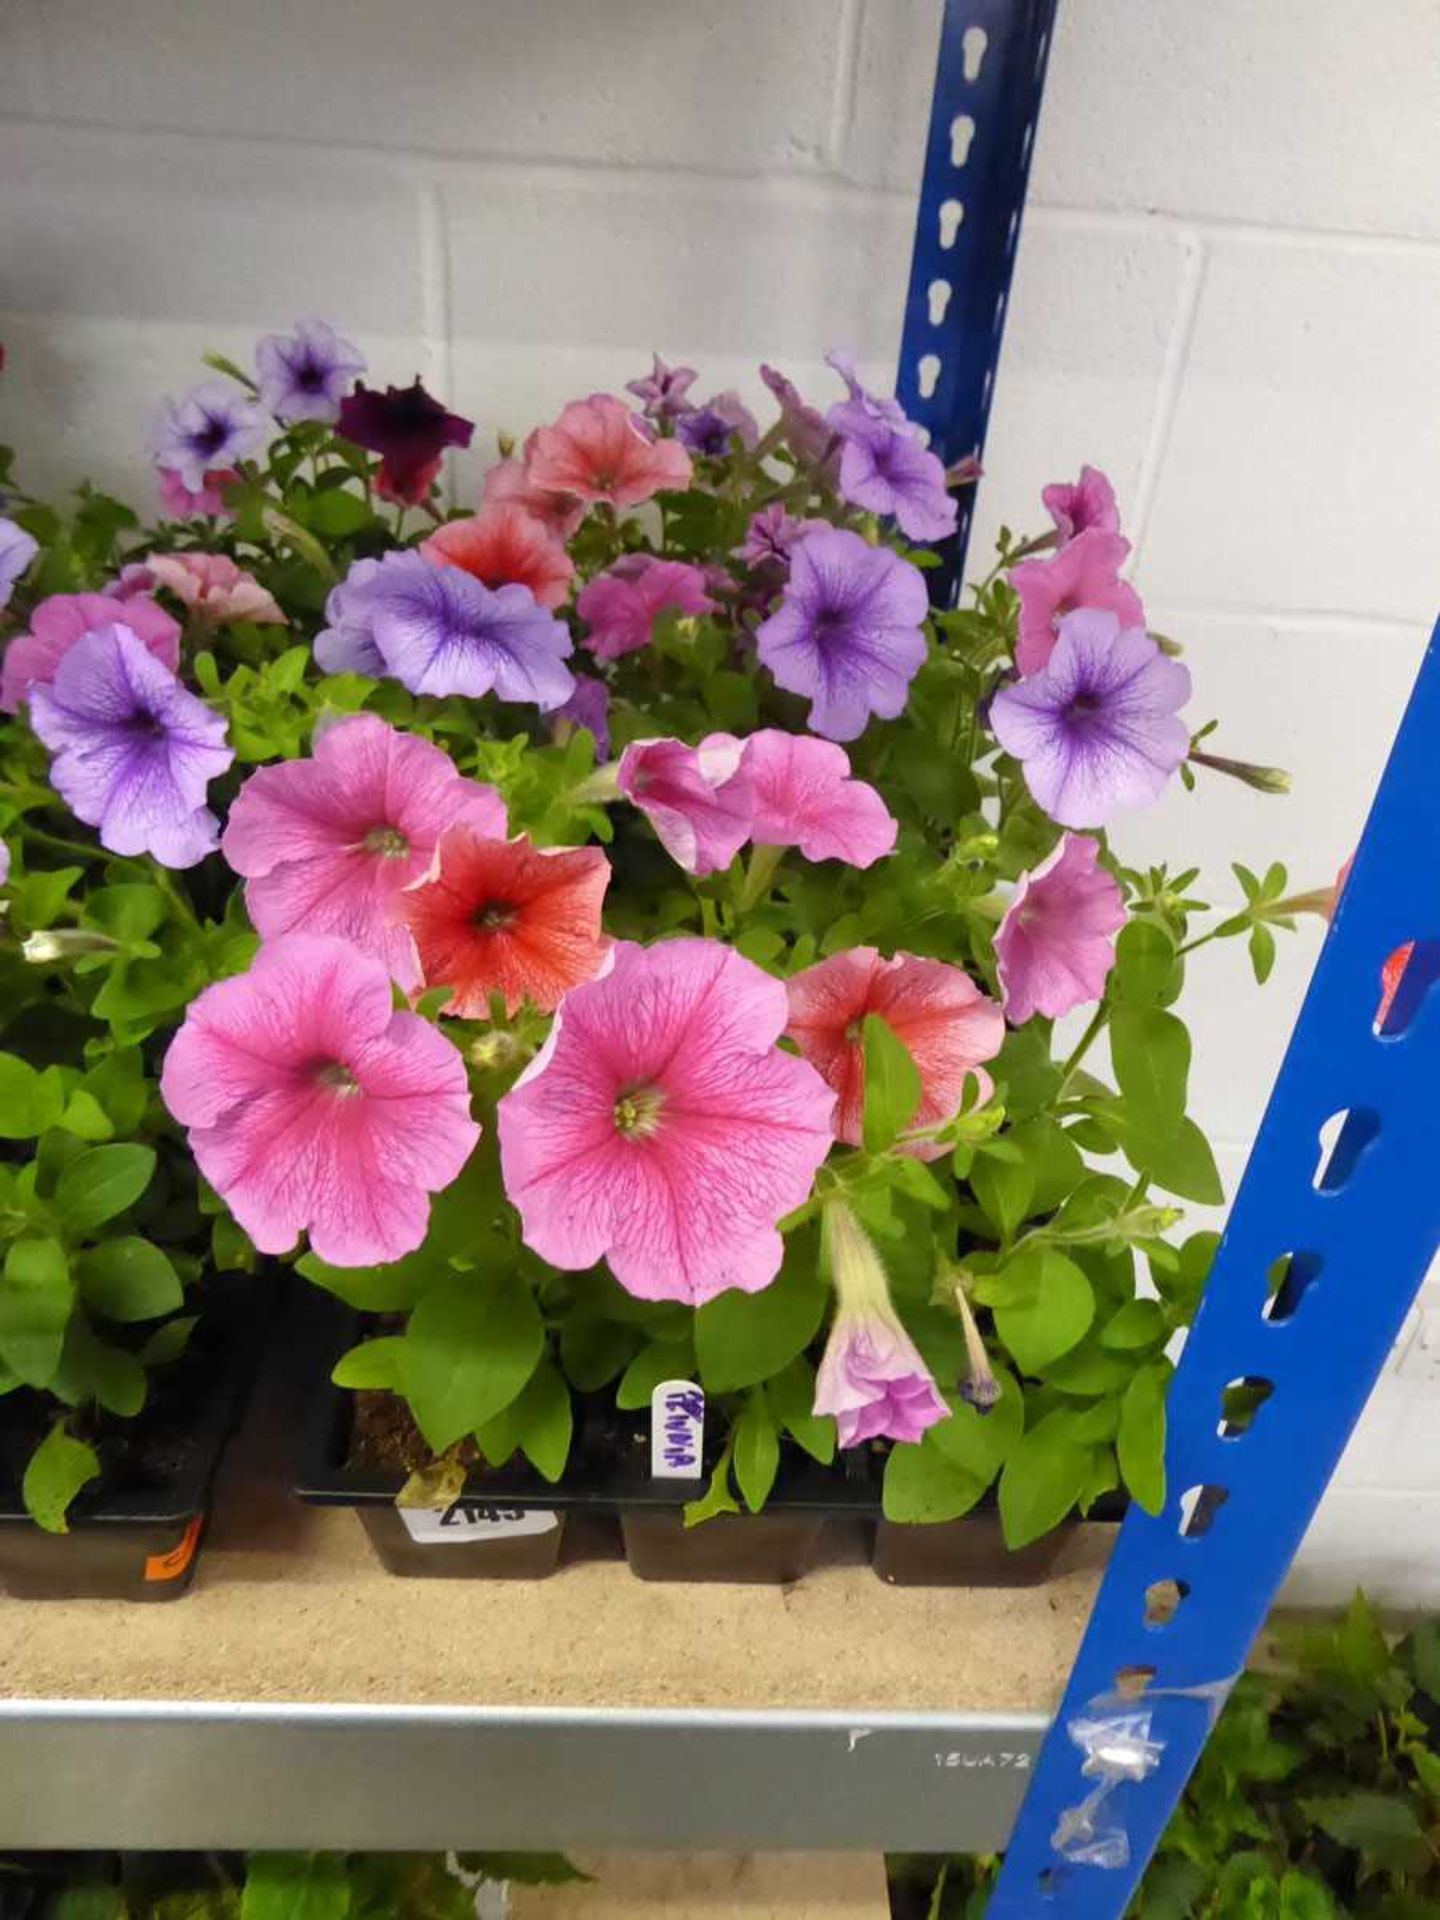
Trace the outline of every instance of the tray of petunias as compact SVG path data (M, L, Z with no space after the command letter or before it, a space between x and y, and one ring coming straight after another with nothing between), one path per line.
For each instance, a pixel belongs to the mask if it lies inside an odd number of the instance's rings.
M0 541L12 634L3 659L5 1205L0 1380L43 1436L24 1482L31 1513L52 1528L104 1495L107 1446L173 1353L216 1274L289 1261L327 1304L314 1381L318 1439L307 1491L363 1506L398 1564L520 1572L555 1558L565 1517L582 1505L658 1525L681 1572L721 1573L775 1521L786 1578L823 1550L825 1516L883 1513L888 1573L907 1578L894 1542L985 1523L1020 1550L1113 1496L1160 1502L1168 1353L1194 1312L1215 1236L1180 1229L1183 1205L1222 1199L1211 1150L1186 1109L1190 1040L1175 1006L1195 946L1244 935L1260 979L1303 897L1273 868L1212 915L1191 872L1124 869L1106 836L1124 812L1212 772L1275 790L1281 776L1207 751L1177 644L1147 630L1111 485L1095 468L1044 490L1045 532L1012 537L961 608L932 607L926 579L975 464L948 474L905 414L834 354L835 391L814 404L768 367L769 418L660 360L622 394L579 397L519 445L503 438L473 506L445 507L441 466L475 431L420 386L369 386L360 354L318 320L260 341L252 373L212 355L209 380L163 408L153 442L165 518L153 524L84 486L62 512L7 486Z

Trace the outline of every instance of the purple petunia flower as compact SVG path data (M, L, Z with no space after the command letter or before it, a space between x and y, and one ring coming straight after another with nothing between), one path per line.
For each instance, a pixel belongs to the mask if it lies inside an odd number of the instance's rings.
M358 350L321 319L298 320L292 335L269 334L257 342L255 357L261 401L282 424L289 425L306 419L332 423L337 420L345 389L352 378L366 371L366 362Z
M230 467L263 444L267 430L264 414L258 403L226 381L210 381L197 386L178 402L166 400L151 443L156 465L178 473L188 491L199 494L204 490L206 472Z
M573 677L573 690L568 700L550 714L552 729L563 721L572 727L589 729L594 739L596 758L602 761L608 758L610 749L608 714L610 695L606 683L596 677L576 673Z
M815 466L822 477L830 478L835 465L834 453L839 441L817 409L805 402L794 384L780 371L763 363L759 369L760 377L779 405L784 440L791 453L804 465Z
M513 583L491 590L457 567L433 564L412 550L358 562L327 600L328 627L315 640L315 659L326 672L347 671L398 678L413 694L479 696L493 690L502 700L532 703L549 713L572 695L574 678L563 662L574 646L567 627L540 607L529 587Z
M732 552L734 556L757 568L771 562L788 568L796 545L811 532L826 530L832 523L820 518L799 519L789 513L782 502L777 501L755 513L750 521L744 542Z
M834 352L826 359L848 384L849 398L829 409L827 423L843 440L838 490L847 502L878 514L895 518L907 538L932 541L954 532L957 521L958 505L948 492L944 464L920 442L918 430L895 401L872 396L860 383L850 358Z
M678 418L692 409L693 404L685 396L698 376L695 369L683 366L669 367L656 352L652 357L652 371L650 375L626 383L626 391L642 401L642 410L646 417L661 424Z
M15 585L27 569L39 550L37 541L19 525L6 518L0 518L0 610L8 605Z
M794 550L790 574L779 609L756 631L758 655L781 687L812 698L809 725L815 732L842 743L859 737L871 716L894 718L904 709L910 682L927 656L923 627L928 611L927 587L920 571L885 546L872 546L854 532L829 528L809 534Z
M409 388L387 387L383 392L360 385L340 402L338 428L341 437L382 456L375 487L382 497L398 504L416 505L428 498L447 446L469 447L475 424L449 412L423 388L418 376Z
M750 449L757 444L759 436L757 422L735 392L728 390L685 412L677 421L676 436L692 454L719 457L729 452L732 438L738 436L743 446Z
M1055 822L1073 828L1105 826L1118 809L1155 800L1189 752L1189 730L1176 712L1191 696L1189 671L1166 656L1142 627L1123 628L1114 612L1082 608L1062 616L1055 648L1042 669L994 694L989 721L1004 750L1021 762L1031 795Z
M218 821L205 805L208 783L226 770L234 759L223 718L188 691L128 627L116 622L88 633L63 656L51 685L36 685L29 694L30 718L36 734L53 753L50 782L80 820L99 829L102 846L119 855L151 854L163 867L182 868L196 864L218 844Z

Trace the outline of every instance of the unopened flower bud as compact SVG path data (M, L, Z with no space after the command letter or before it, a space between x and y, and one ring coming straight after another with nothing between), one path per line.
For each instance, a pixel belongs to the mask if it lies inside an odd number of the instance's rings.
M1286 771L1205 753L1192 747L1189 756L1191 762L1232 777L1257 791L1272 794L1287 794L1291 788L1290 776Z
M500 1071L515 1065L528 1050L514 1033L503 1029L495 1029L478 1036L470 1043L466 1051L469 1061L482 1071Z
M966 1345L968 1372L959 1389L960 1397L982 1414L987 1413L999 1402L1002 1390L990 1364L987 1351L963 1284L957 1280L955 1288L956 1301Z
M21 944L22 957L31 964L47 964L92 953L119 953L123 951L121 943L103 934L82 929L52 929L31 933Z
M512 457L517 443L513 435L502 431L497 434L497 450L501 459L508 459Z

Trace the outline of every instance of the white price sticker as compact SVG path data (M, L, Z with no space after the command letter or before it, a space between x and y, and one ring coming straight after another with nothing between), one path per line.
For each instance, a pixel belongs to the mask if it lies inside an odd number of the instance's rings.
M524 1509L459 1500L446 1509L397 1508L410 1539L421 1545L485 1544L501 1540L548 1533L558 1525L558 1514L552 1510Z
M662 1381L652 1392L651 1413L651 1474L655 1479L698 1479L702 1472L705 1411L705 1393L696 1383L684 1380Z

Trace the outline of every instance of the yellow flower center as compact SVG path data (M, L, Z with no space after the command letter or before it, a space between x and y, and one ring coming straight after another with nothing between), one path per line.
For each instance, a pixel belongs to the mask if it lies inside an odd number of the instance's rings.
M651 1137L657 1131L665 1097L660 1088L652 1085L641 1085L621 1093L614 1103L614 1120L617 1131L627 1138L641 1140Z
M405 857L410 851L409 841L392 825L378 825L367 832L363 843L366 851L388 858Z

